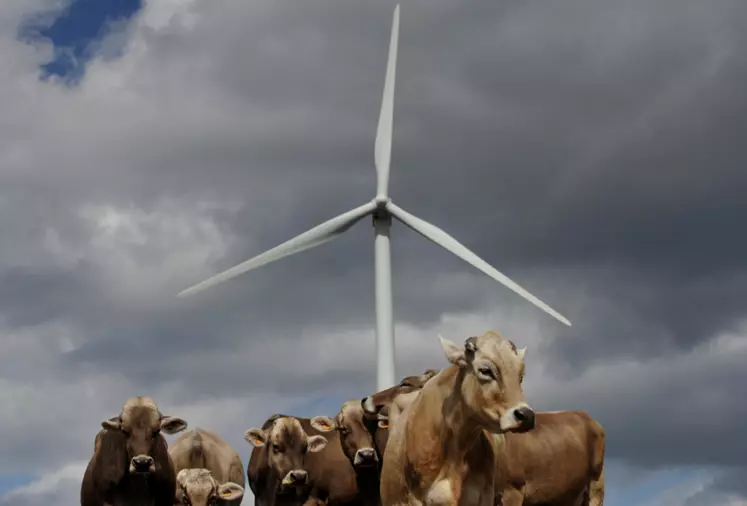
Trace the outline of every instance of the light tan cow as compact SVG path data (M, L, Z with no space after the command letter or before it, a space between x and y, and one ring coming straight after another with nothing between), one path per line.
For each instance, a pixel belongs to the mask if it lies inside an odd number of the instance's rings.
M411 404L404 409L395 424L391 425L381 478L381 497L383 506L495 506L496 444L490 433L504 433L508 431L528 431L534 427L534 412L526 402L522 386L525 348L518 350L514 344L497 333L489 332L481 336L467 338L463 348L439 336L446 358L452 364L427 382Z
M492 435L498 448L495 484L496 499L501 506L602 506L604 498L604 476L605 430L588 413L581 411L560 411L556 412L537 412L535 429L528 432L497 434ZM393 425L397 419L388 415L404 408L416 398L418 390L400 389L401 394L394 390L386 396L364 398L361 404L370 408L366 411L367 417L378 419L379 428L386 427L387 421ZM378 430L377 435L377 445L386 447L387 431Z
M243 465L239 453L215 432L200 428L196 428L178 437L169 449L169 453L174 463L177 483L175 500L179 504L195 506L240 506L244 493L245 480Z
M328 445L328 440L324 435L314 434L311 427L305 430L304 425L309 425L308 419L303 422L297 417L277 414L266 420L261 428L252 428L245 432L245 440L254 446L247 468L247 475L250 487L255 497L255 506L295 506L310 505L318 503L314 490L321 480L315 479L313 454L318 456ZM335 423L327 417L315 417L315 423L324 424L325 432L329 432L326 427L332 427ZM333 447L339 455L339 461L349 466L338 444ZM355 493L354 474L351 467L349 476L352 481L352 495Z

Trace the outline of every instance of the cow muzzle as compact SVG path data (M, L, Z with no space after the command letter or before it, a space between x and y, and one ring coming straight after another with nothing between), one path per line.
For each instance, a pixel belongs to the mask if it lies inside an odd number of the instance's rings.
M307 484L308 480L308 473L303 470L293 470L288 472L282 482L283 486L295 487L299 487Z
M500 427L502 431L525 432L534 429L536 416L534 410L526 404L521 404L508 410L500 419Z
M374 449L370 448L360 448L356 453L354 459L353 465L356 467L370 467L376 465L379 459Z
M130 473L141 474L146 474L155 471L154 460L152 457L144 455L139 455L132 458L130 464Z

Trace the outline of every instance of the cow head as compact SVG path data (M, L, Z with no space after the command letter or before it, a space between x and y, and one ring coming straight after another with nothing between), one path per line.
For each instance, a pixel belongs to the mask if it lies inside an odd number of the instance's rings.
M462 380L460 386L462 398L468 410L489 430L495 432L504 432L508 431L521 432L535 428L535 414L526 401L522 385L524 374L524 357L526 348L517 349L514 343L493 332L489 332L481 336L467 338L463 347L439 336L440 341L447 360L461 369Z
M156 472L156 464L154 458L155 452L161 444L165 450L165 441L160 433L174 434L187 429L187 422L181 418L162 415L152 398L139 396L131 398L125 403L119 416L104 420L101 425L105 430L118 431L126 437L126 448L129 461L129 472L137 474L147 474Z
M176 501L175 504L182 504L186 506L217 506L226 501L238 500L244 496L244 488L236 483L230 482L219 484L212 475L210 471L206 469L181 469L176 477L177 485Z
M400 383L384 390L363 398L360 403L363 409L365 416L369 418L383 420L380 415L383 408L387 407L393 402L396 397L420 390L425 384L428 381L439 372L432 369L427 369L423 374L404 378ZM382 420L379 426L386 429L386 422Z
M277 476L282 476L280 484L281 490L302 487L308 484L308 475L304 465L307 454L321 451L327 444L327 440L324 436L316 435L308 436L297 418L289 416L277 416L266 429L251 428L245 432L245 438L249 443L258 448L267 447L268 464Z
M376 467L379 462L379 457L375 448L374 435L376 428L376 421L366 418L360 401L345 401L335 419L331 420L326 417L315 417L311 419L311 426L320 431L337 430L343 451L356 470Z

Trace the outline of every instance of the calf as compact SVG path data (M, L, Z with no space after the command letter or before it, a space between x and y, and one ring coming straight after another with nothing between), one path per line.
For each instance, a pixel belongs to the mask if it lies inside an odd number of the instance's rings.
M522 386L525 349L518 350L513 343L493 331L480 336L467 338L463 348L440 337L441 345L451 365L425 383L421 391L404 410L395 424L391 426L381 474L381 499L384 506L419 505L424 503L428 506L494 506L497 445L488 434L531 430L534 426L534 412L526 402Z
M187 428L187 422L180 418L161 415L155 402L150 397L134 397L127 400L118 416L102 421L102 427L95 439L94 452L85 471L81 486L81 506L115 506L126 505L149 506L173 506L176 481L173 463L169 455L167 442L161 433L174 434Z
M243 464L237 451L216 433L200 428L196 428L179 436L169 449L176 473L176 503L191 506L240 506L243 497L245 481Z
M542 505L573 506L580 504L591 506L602 506L604 497L604 475L603 470L605 446L605 433L602 427L585 412L577 411L562 411L558 412L541 412L536 414L536 426L534 430L523 434L505 433L505 443L498 455L496 485L496 493L502 496L502 506L538 506Z
M298 418L284 415L274 415L265 422L261 429L253 428L246 431L245 439L254 446L247 470L249 484L255 496L255 506L302 505L308 500L314 481L309 472L310 457L323 451L329 444L324 436L316 434L309 435ZM312 496L310 503L315 502Z

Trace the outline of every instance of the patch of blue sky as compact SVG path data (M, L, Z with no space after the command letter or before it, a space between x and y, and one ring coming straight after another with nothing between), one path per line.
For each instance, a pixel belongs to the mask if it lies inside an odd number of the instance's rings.
M111 24L128 20L142 8L142 0L74 0L50 22L47 15L31 19L19 28L19 38L28 42L42 38L47 39L54 45L54 58L41 67L42 78L56 76L69 83L77 82L84 74L86 63L92 58L92 49L107 33Z
M24 486L30 483L36 479L36 477L28 475L4 475L0 474L0 496L9 491L18 487Z

